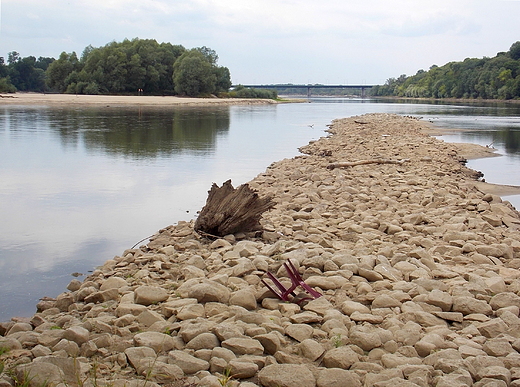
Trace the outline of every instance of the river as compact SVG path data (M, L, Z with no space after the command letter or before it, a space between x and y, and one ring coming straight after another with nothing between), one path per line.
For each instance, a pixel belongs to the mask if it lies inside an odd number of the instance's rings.
M298 155L298 147L323 136L332 119L375 112L420 116L440 127L461 129L442 138L446 141L491 144L504 156L470 161L469 166L483 172L487 182L520 185L520 105L494 103L478 104L386 102L374 100L320 98L296 104L212 107L126 107L66 107L0 105L0 322L15 316L31 316L39 299L44 296L54 297L63 292L75 273L82 279L97 266L166 226L194 218L204 204L211 184L231 179L235 186L248 181L266 169L272 162ZM503 197L520 209L520 196Z

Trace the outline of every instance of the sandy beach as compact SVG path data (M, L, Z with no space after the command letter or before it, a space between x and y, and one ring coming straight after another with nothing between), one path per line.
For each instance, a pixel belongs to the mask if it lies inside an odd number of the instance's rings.
M2 94L0 97L0 104L41 105L60 105L83 106L87 105L100 106L173 106L184 105L188 106L195 105L199 106L208 105L227 105L250 104L272 104L277 102L273 100L263 99L208 98L194 98L170 96L125 96L103 95L90 95L56 94L19 93L13 94Z

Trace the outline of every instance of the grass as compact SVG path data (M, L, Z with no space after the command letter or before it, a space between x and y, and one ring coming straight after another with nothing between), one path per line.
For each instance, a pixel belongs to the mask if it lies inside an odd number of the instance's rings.
M231 374L231 370L230 368L226 368L223 373L223 374L218 380L221 386L224 387L229 387L231 381L233 376Z
M342 340L342 337L340 333L338 333L334 335L331 340L332 340L332 343L335 348L339 348L340 347L344 344Z

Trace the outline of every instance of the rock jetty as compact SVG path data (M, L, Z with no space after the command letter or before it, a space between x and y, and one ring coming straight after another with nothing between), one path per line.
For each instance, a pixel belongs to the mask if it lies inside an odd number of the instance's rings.
M162 229L146 244L107 261L82 282L74 278L59 297L39 302L35 316L0 323L0 386L148 386L333 387L520 386L520 213L498 196L481 192L475 186L476 172L466 168L457 146L427 135L428 125L414 118L384 114L370 114L332 122L328 136L301 148L302 155L275 163L248 184L262 195L273 195L277 207L263 215L263 233L234 235L212 241L193 232L193 222L182 222ZM291 261L308 284L324 296L298 304L279 300L260 282L268 270L286 282L283 262Z

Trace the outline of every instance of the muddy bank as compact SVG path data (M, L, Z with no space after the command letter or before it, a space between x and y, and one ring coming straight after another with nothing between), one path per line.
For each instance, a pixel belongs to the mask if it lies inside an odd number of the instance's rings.
M31 385L66 383L123 386L266 386L308 387L353 386L520 386L520 215L498 196L483 192L476 186L475 172L465 167L457 147L426 135L427 125L417 120L388 114L371 114L334 121L328 136L301 148L302 156L276 162L249 183L262 195L271 195L278 205L263 216L263 233L208 240L193 232L193 223L182 222L159 231L147 245L128 250L108 261L83 282L74 280L56 300L43 300L33 317L0 324L0 345L5 369L0 382L7 387L31 374ZM308 284L323 296L298 303L278 300L261 281L267 270L288 283L283 263L290 260Z

